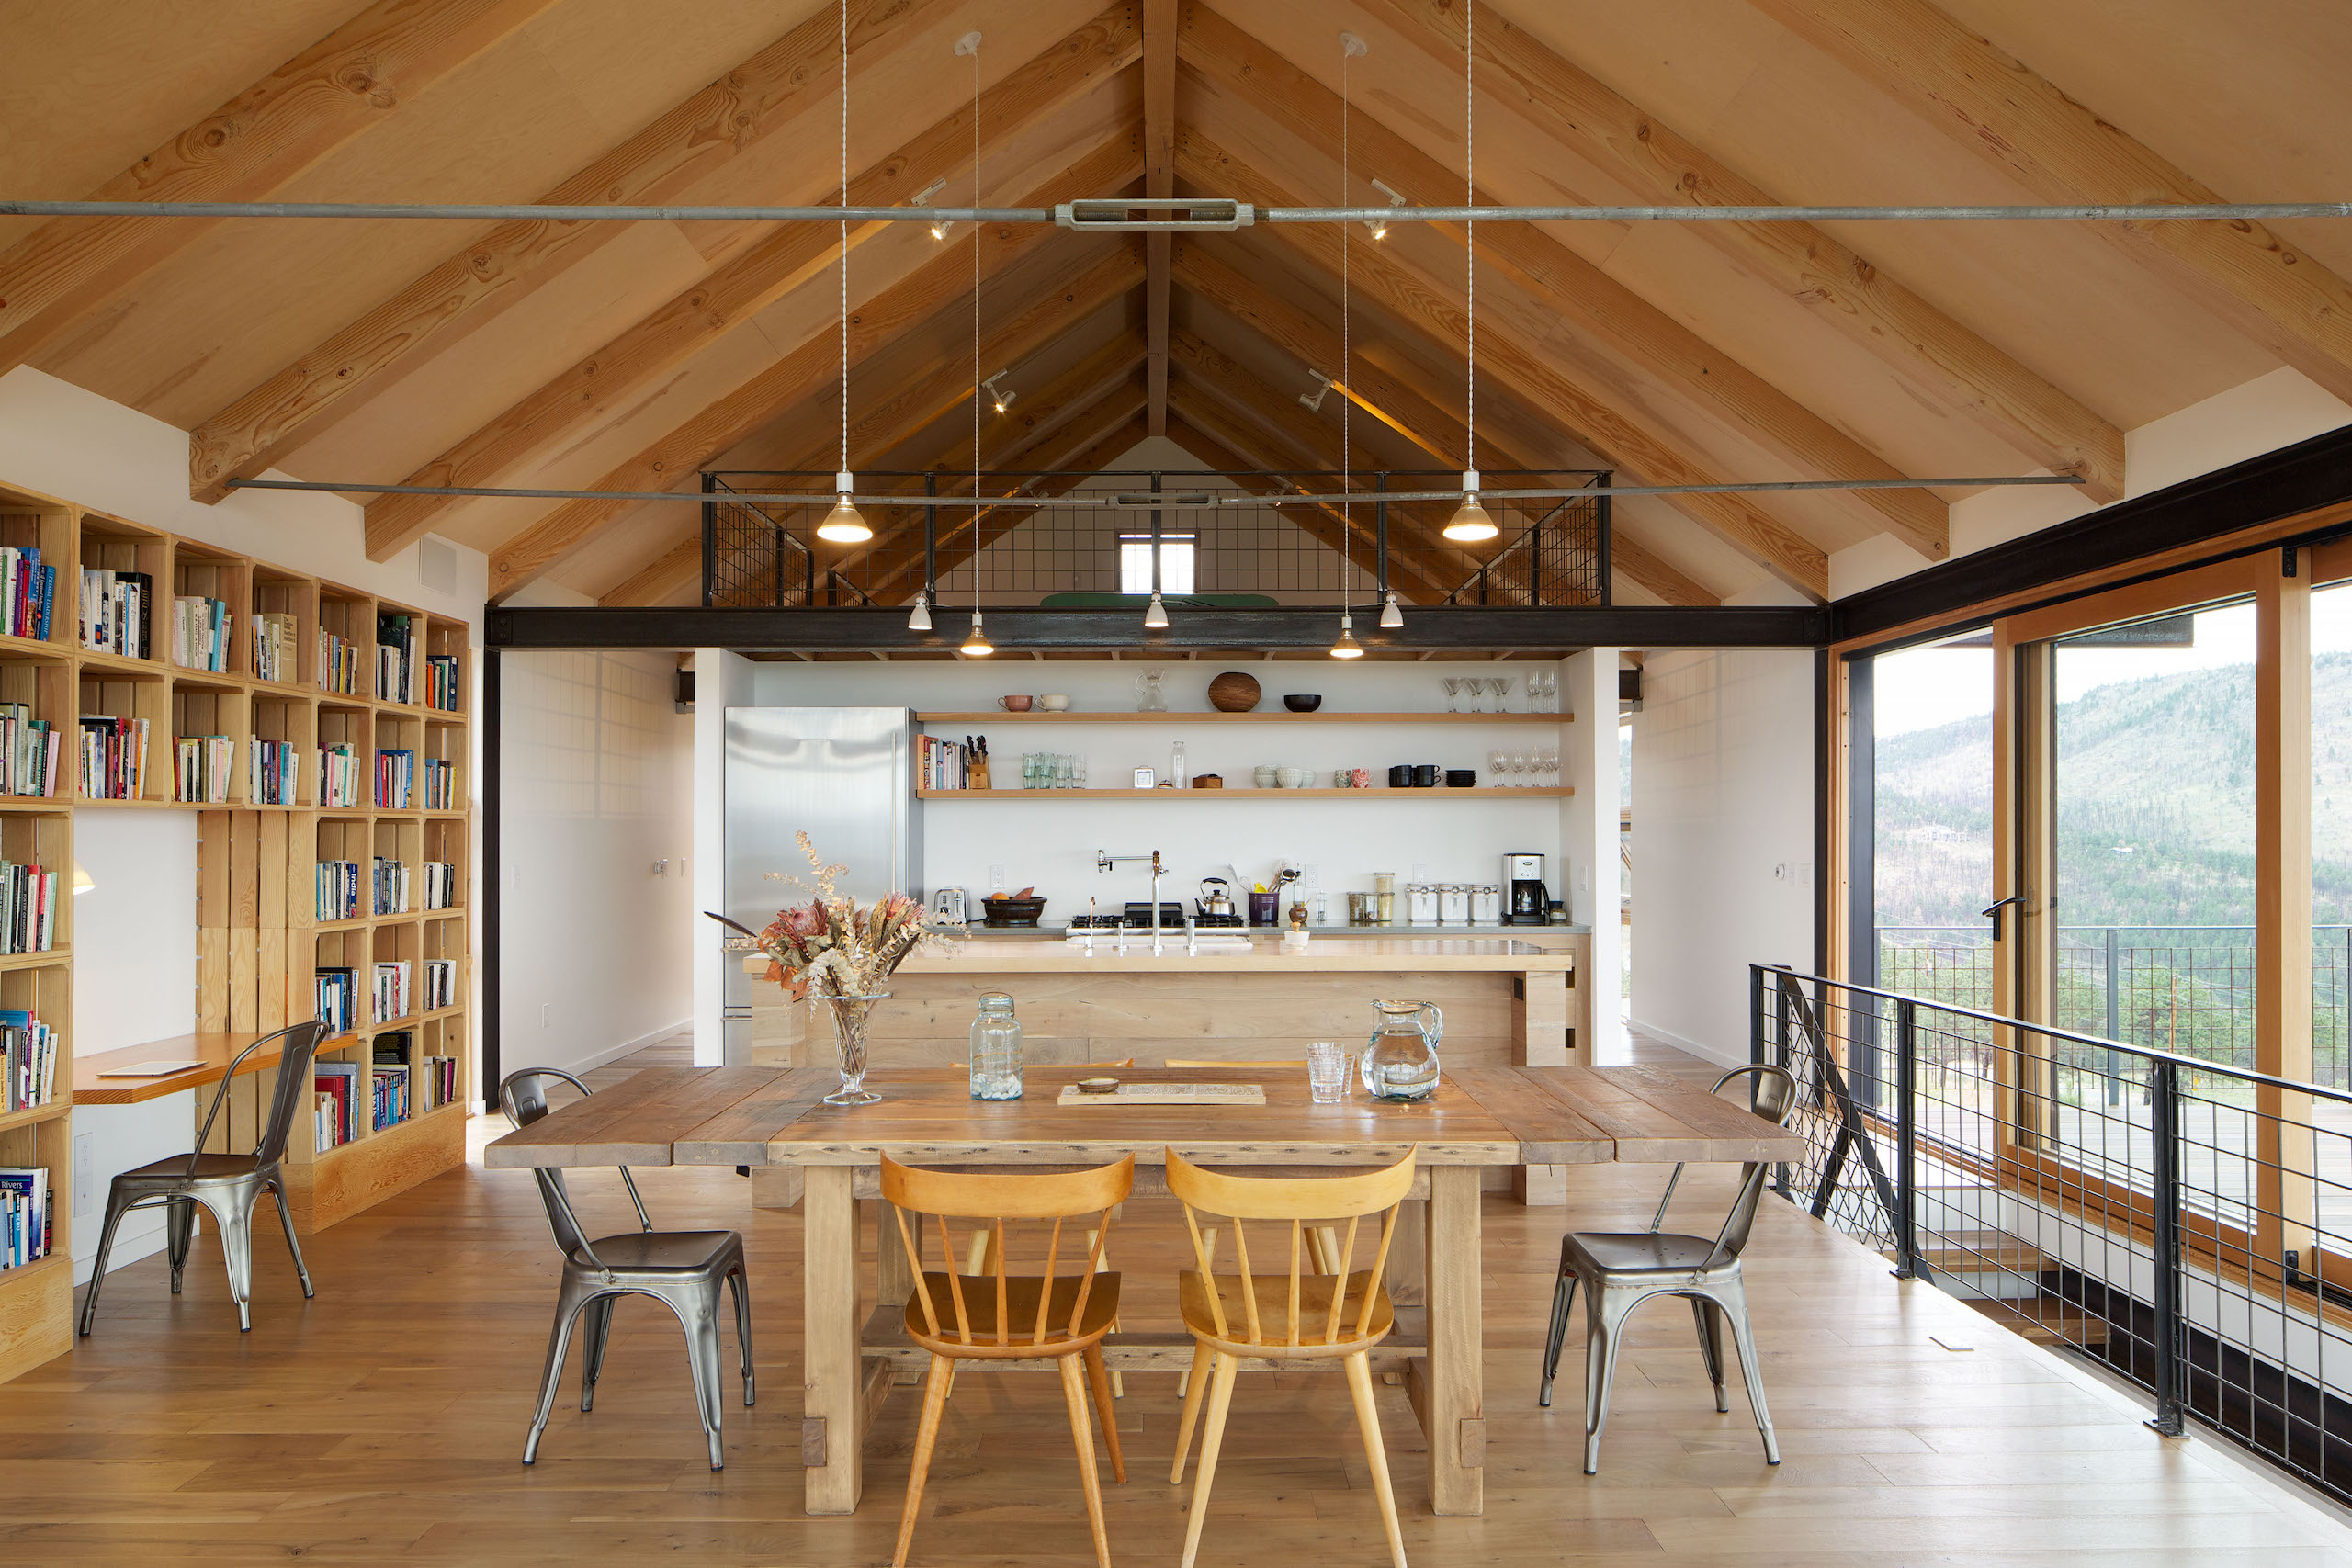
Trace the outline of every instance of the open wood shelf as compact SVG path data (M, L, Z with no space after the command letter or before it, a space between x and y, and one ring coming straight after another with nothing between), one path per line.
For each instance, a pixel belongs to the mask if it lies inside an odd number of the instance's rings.
M48 638L0 636L0 700L28 703L66 740L54 796L0 795L0 851L58 873L61 891L54 951L0 956L0 1008L30 1008L60 1035L59 1089L51 1103L0 1118L0 1165L42 1165L57 1198L49 1258L0 1274L0 1382L70 1348L72 1324L70 1111L79 1103L126 1104L219 1081L220 1074L97 1083L73 1052L71 919L72 813L83 809L198 812L198 1002L191 1036L137 1048L123 1062L208 1054L311 1015L322 944L348 945L367 1012L367 980L377 954L415 959L411 986L422 986L422 958L447 955L458 962L457 1006L338 1036L321 1054L360 1062L359 1090L367 1093L375 1038L411 1030L413 1104L424 1098L418 1061L435 1051L466 1063L454 1102L315 1156L307 1096L286 1166L300 1227L327 1225L463 1161L465 1109L475 1095L468 1023L469 902L427 912L409 841L424 840L434 822L465 822L469 624L74 503L0 484L0 544L37 543L57 576ZM372 845L381 825L413 870L410 912L322 925L313 918L320 820L345 822L356 841ZM97 713L148 720L144 796L120 800L84 795L77 718ZM81 581L84 568L146 576L145 658L83 645ZM455 809L381 811L370 803L378 745L401 745L457 762ZM401 701L378 687L379 615L409 615L419 697L431 654L458 660L458 709ZM174 660L173 600L183 592L221 600L230 616L224 670L184 669ZM224 735L233 752L227 799L199 803L174 800L177 735ZM238 1076L211 1147L225 1150L231 1123L249 1139L277 1076L275 1064ZM249 800L255 740L292 746L296 790L287 805ZM320 807L318 773L322 745L350 743L360 767L360 801L352 807ZM327 691L318 659L322 630L345 638L357 653L353 690ZM290 617L290 645L269 680L260 676L264 615ZM423 943L426 918L445 934ZM469 855L447 857L467 875ZM349 857L372 869L372 851Z
M1573 785L1518 787L1487 786L1410 788L1299 788L1143 789L1126 788L971 790L967 789L917 789L916 797L927 801L981 800L1058 801L1122 799L1159 802L1173 798L1211 801L1231 798L1321 800L1488 800L1566 798L1575 795Z
M1229 713L1215 711L1185 712L1014 712L994 709L977 712L916 712L917 722L972 726L1015 723L1163 724L1288 723L1329 724L1428 725L1566 724L1575 722L1574 713L1355 713L1318 711L1302 714L1283 710Z

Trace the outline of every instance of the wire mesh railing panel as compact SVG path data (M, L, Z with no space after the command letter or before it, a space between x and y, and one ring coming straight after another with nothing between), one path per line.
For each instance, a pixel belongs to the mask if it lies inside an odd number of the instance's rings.
M2150 1392L2160 1431L2195 1419L2341 1499L2352 1500L2352 1095L2159 1047L2005 1017L1969 1003L1757 967L1751 971L1754 1055L1796 1073L1805 1158L1777 1172L1773 1190L1889 1256L1898 1274L1926 1279L2033 1340L2098 1359ZM1976 949L1917 930L1882 933L1882 973L1922 979L1963 995L1977 982ZM2098 975L2113 951L2121 995L2145 953L2226 981L2243 949L2231 942L2125 942L2091 928ZM2232 1038L2209 1032L2198 1038L2207 1049L2235 1051Z
M1480 499L1500 533L1492 547L1482 547L1483 560L1457 580L1444 602L1453 604L1555 608L1609 604L1607 476L1589 472L1486 471L1481 479L1499 491L1590 487L1590 493L1575 497L1521 500L1487 491ZM1421 538L1441 538L1456 502L1389 502L1388 525L1393 535L1408 527ZM1426 482L1388 476L1393 486Z
M704 506L704 604L709 607L747 608L802 605L809 603L811 559L806 547L791 532L782 515L714 491Z

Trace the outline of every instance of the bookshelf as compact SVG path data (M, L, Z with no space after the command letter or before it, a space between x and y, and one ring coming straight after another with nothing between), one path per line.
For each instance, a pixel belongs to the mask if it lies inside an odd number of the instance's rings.
M17 705L61 740L53 795L0 793L0 860L40 863L71 889L74 808L195 811L198 823L196 1034L132 1051L196 1056L315 1014L321 970L354 968L356 1016L319 1059L350 1065L361 1103L356 1136L322 1149L316 1106L305 1097L288 1154L288 1197L299 1231L309 1235L461 1163L471 1079L468 773L471 662L469 624L55 498L0 484L0 547L37 547L57 577L46 637L10 635L0 600L0 705ZM48 1257L0 1273L0 1382L69 1349L71 1338L72 897L61 892L51 951L0 956L0 1009L30 1009L60 1034L59 1090L48 1104L0 1117L0 1166L41 1166L58 1195ZM84 780L83 716L146 724L144 775L119 794ZM249 1147L275 1089L276 1065L237 1077L210 1148ZM228 752L217 799L183 799L176 739L218 736ZM192 668L177 602L215 602L226 623L217 668ZM340 859L359 867L359 904L350 919L321 918L318 865ZM379 688L379 626L405 626L414 701ZM368 1092L378 1066L408 1069L407 1113L377 1126ZM256 798L252 760L264 741L291 761L291 786L282 802ZM406 1010L378 1019L371 984L378 962L408 964ZM405 806L378 805L379 750L407 750L412 791ZM373 874L379 856L406 872L407 908L378 912ZM348 747L356 786L346 801L322 794L322 756ZM100 576L102 646L86 645L84 570ZM426 761L450 763L451 807L426 810ZM426 863L456 866L449 907L427 908ZM451 1005L425 1008L425 964L451 964ZM449 1079L455 1064L448 1099L435 1105L429 1082ZM187 1087L166 1078L143 1086L156 1095ZM117 1098L84 1080L94 1103Z

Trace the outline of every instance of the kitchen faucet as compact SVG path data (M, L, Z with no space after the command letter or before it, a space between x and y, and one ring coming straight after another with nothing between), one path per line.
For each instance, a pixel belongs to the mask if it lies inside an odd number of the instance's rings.
M1155 849L1147 854L1113 856L1106 851L1098 850L1097 873L1108 873L1118 864L1149 860L1151 876L1150 892L1151 925L1154 956L1162 955L1161 939L1159 886L1164 869L1160 852ZM1124 950L1124 934L1120 944ZM1124 932L1124 922L1120 929Z

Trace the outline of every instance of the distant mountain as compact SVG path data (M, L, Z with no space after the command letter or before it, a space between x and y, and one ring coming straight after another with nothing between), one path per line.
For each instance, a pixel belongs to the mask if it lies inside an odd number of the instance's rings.
M2254 916L2254 690L2251 666L2234 666L2105 684L2059 706L2059 896L2064 924L2156 926L2252 923ZM1992 900L1990 720L1985 716L1884 739L1877 745L1878 918L1881 925L1984 925L1979 911ZM2314 659L2314 922L2352 921L2352 653Z

